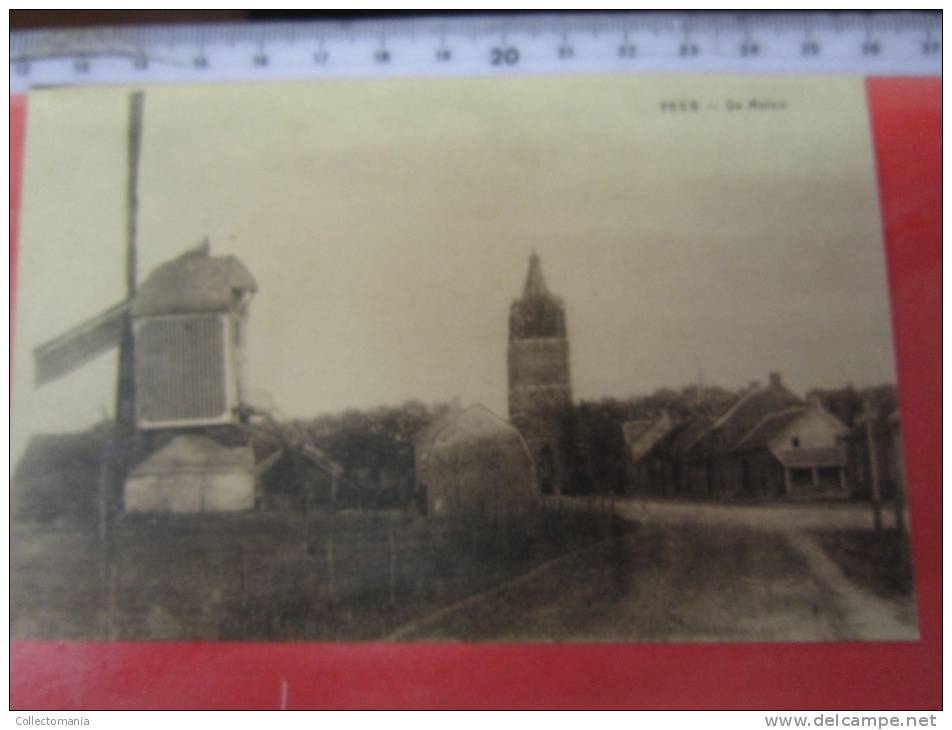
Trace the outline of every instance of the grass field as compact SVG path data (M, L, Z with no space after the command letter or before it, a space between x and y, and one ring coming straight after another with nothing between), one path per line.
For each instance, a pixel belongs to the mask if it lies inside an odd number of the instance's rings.
M859 639L873 608L915 628L911 573L895 559L898 546L889 531L881 542L868 530L809 529L817 550L803 552L785 531L729 522L714 524L624 519L612 515L606 503L551 500L541 512L504 523L438 521L399 511L312 513L308 520L299 512L149 516L124 515L117 524L112 600L95 531L75 524L15 524L12 531L12 629L14 638L269 640L379 640L396 635L400 640L551 641L797 641ZM814 565L820 553L837 566L842 579Z
M543 574L503 595L469 606L408 636L412 639L506 641L802 641L838 639L847 631L841 611L829 593L814 578L805 562L778 536L738 527L641 525L633 536L625 536L557 565L557 579Z
M397 626L530 570L533 566L611 534L613 521L602 507L583 510L548 509L504 524L439 522L404 512L313 512L307 521L300 512L143 516L126 514L116 523L114 568L106 570L95 531L75 524L18 524L13 527L12 576L12 630L15 638L224 639L268 639L363 640L381 638Z
M901 543L906 539L894 530L884 530L880 536L871 531L817 532L816 535L826 552L839 566L846 577L872 593L887 599L912 595L914 588L913 574L908 554L908 544Z

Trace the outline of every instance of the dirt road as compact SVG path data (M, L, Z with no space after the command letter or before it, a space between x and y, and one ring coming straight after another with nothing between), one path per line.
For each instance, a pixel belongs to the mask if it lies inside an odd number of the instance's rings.
M698 502L631 499L616 501L616 509L620 515L633 520L655 524L694 524L739 526L759 530L787 531L791 530L832 529L873 530L873 517L871 508L866 505L851 503L746 505ZM883 509L883 524L890 529L895 523L894 514L891 510Z
M835 506L827 512L803 506L740 506L676 503L617 502L617 514L639 524L636 531L534 571L532 575L402 628L399 639L517 641L794 641L853 640L914 640L918 632L906 617L915 613L871 594L850 582L810 535L811 529L868 529L872 519L852 505Z

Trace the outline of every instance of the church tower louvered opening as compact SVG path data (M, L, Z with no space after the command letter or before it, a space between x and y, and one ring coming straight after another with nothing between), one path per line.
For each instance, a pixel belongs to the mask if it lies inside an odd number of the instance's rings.
M533 454L541 489L545 494L562 492L565 469L560 447L562 414L572 401L568 342L564 302L549 292L544 279L539 255L533 251L522 297L513 302L510 309L508 354L509 412L510 421L519 429Z

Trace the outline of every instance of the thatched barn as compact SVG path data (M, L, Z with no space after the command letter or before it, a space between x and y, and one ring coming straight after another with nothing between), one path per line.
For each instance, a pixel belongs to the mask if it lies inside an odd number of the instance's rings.
M517 429L482 406L476 405L465 409L453 409L420 434L416 441L416 487L421 509L425 514L438 517L448 516L498 518L529 509L537 503L539 491L531 455L524 440Z

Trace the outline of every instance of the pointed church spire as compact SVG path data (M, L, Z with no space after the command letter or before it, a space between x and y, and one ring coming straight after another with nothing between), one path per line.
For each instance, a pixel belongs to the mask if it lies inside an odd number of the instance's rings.
M535 250L533 250L529 260L529 267L524 290L524 297L527 298L546 296L548 292L542 272L540 258Z

